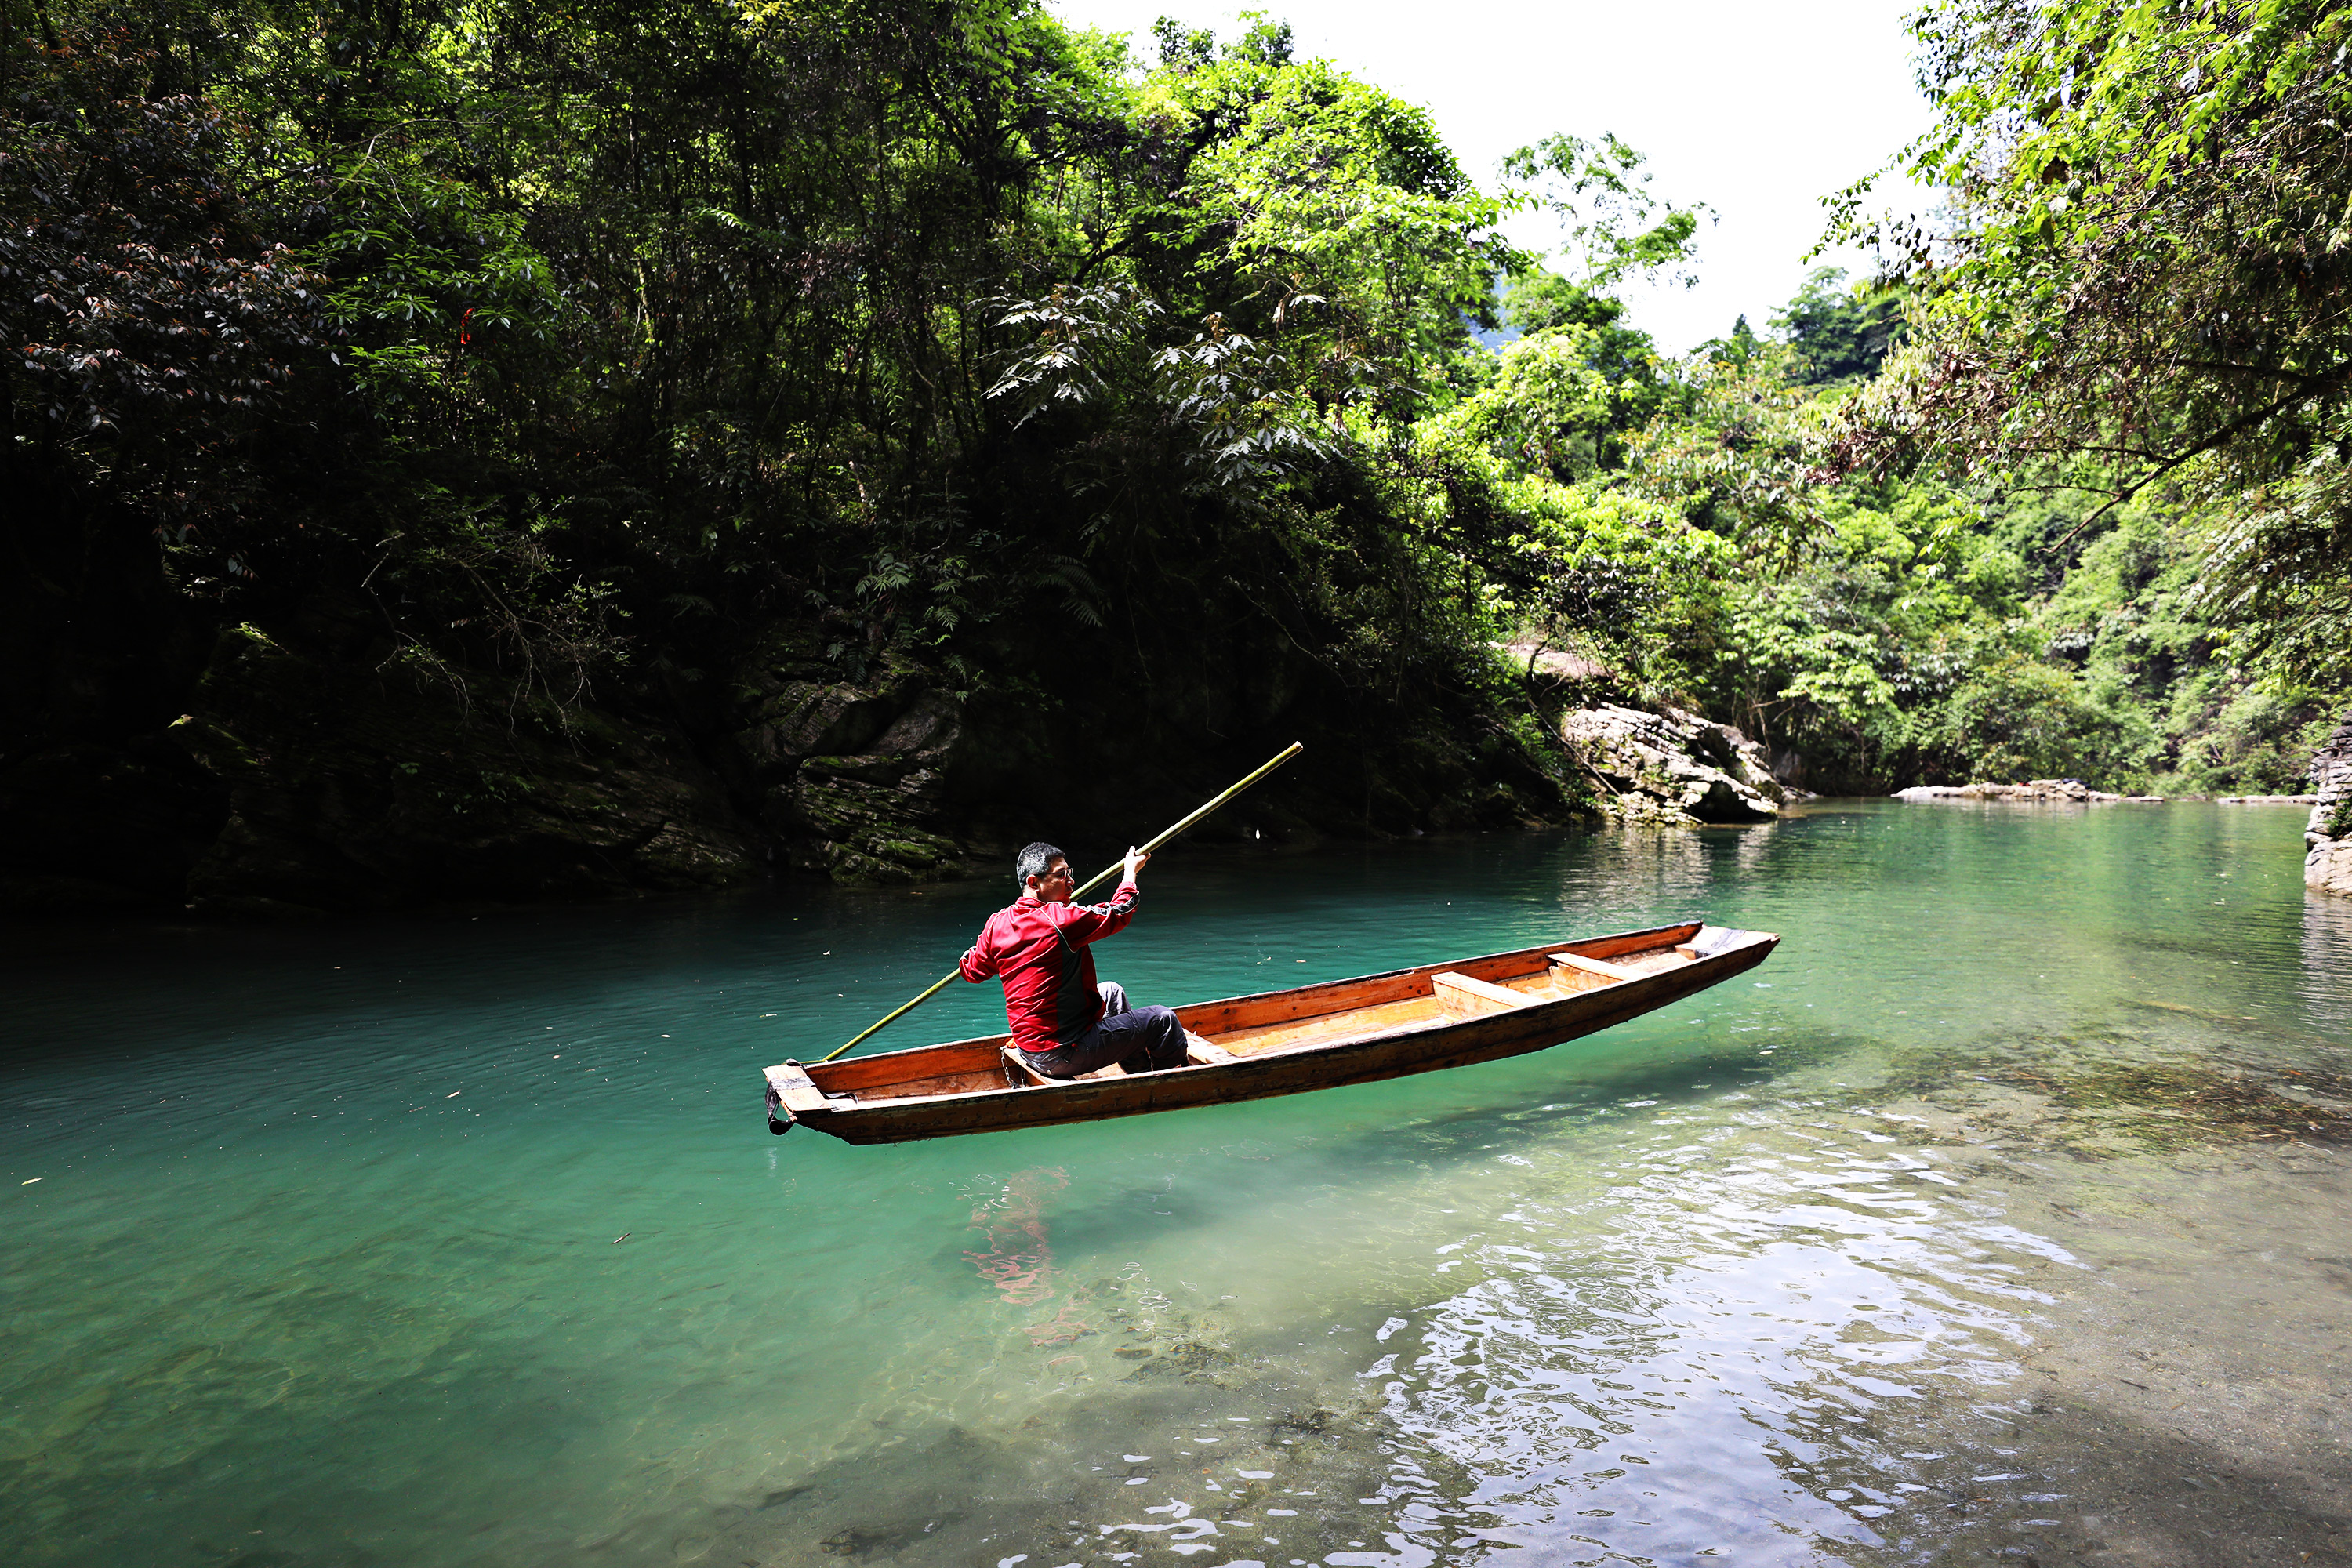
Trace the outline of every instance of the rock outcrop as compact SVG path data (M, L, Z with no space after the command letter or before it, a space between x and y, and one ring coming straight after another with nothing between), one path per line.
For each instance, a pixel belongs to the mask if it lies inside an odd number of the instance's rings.
M894 659L856 681L796 642L768 649L732 680L641 679L629 712L589 701L558 706L492 673L333 658L291 648L250 626L220 635L175 723L110 744L65 741L0 757L0 809L42 828L0 849L0 911L187 908L205 914L258 915L601 899L712 890L757 881L789 866L854 884L946 879L965 870L961 817L944 826L950 760L968 745L965 703L926 669Z
M2092 789L2080 779L2044 779L2018 784L1975 782L1961 786L1916 786L1896 792L1894 798L1914 802L1947 799L2000 801L2027 804L2107 804L2136 800L2150 800L2161 797L2130 796Z
M830 679L805 631L772 636L739 671L738 690L753 700L747 725L734 737L752 773L762 823L786 845L793 864L846 883L886 883L955 876L962 853L954 839L940 832L950 762L965 735L963 704L954 694L939 689L928 670L896 658L858 682Z
M1572 757L1602 790L1601 808L1619 819L1683 825L1753 823L1774 819L1792 793L1775 780L1760 748L1737 730L1675 708L1656 713L1606 704L1570 710L1561 719L1560 736Z
M1612 675L1608 666L1584 654L1542 647L1528 642L1493 644L1518 670L1553 681L1574 684L1608 680Z
M2305 883L2312 889L2352 898L2352 712L2347 714L2314 759L2311 775L2316 789L2315 802L2306 829Z

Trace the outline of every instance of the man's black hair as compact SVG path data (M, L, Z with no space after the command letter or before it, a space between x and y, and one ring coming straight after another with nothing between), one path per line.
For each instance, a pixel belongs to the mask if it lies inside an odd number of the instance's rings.
M1041 876L1055 859L1067 859L1062 850L1047 842L1034 842L1021 850L1016 859L1015 872L1017 884L1025 891L1029 879Z

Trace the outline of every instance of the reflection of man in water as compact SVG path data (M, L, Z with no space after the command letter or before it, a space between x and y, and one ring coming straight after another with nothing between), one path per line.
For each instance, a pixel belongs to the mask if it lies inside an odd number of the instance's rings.
M1016 880L1024 889L1013 904L991 916L972 948L961 959L961 973L972 984L995 976L1003 979L1010 1033L1032 1067L1049 1077L1073 1078L1116 1062L1130 1074L1182 1066L1185 1037L1171 1009L1160 1005L1130 1010L1122 986L1097 982L1089 943L1125 929L1140 898L1136 878L1150 856L1130 847L1122 880L1109 903L1085 907L1069 903L1076 884L1066 858L1055 846L1040 842L1026 846L1016 859Z
M968 1251L964 1255L1013 1307L1028 1307L1050 1300L1066 1288L1062 1273L1054 1264L1045 1215L1045 1199L1068 1186L1066 1173L1060 1168L1039 1168L1017 1173L1008 1181L1003 1193L975 1207L971 1223L984 1232L990 1249L986 1252ZM1081 1288L1068 1289L1051 1320L1024 1326L1022 1331L1037 1346L1063 1345L1095 1331L1078 1314L1089 1293Z

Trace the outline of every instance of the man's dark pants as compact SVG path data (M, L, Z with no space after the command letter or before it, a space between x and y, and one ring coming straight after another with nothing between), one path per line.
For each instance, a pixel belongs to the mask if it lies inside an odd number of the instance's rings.
M1106 1007L1102 1017L1078 1040L1048 1051L1027 1054L1025 1060L1037 1071L1055 1078L1074 1078L1116 1062L1129 1074L1182 1066L1187 1044L1173 1010L1160 1005L1130 1010L1123 987L1114 982L1097 984Z

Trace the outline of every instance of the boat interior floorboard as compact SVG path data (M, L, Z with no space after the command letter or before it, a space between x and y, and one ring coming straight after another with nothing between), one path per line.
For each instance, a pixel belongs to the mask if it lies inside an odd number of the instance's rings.
M1001 1068L982 1071L967 1072L860 1086L853 1092L858 1103L869 1103L887 1100L929 1096L977 1093L996 1090L1008 1087Z
M1208 1037L1213 1044L1238 1057L1256 1056L1433 1019L1444 1016L1441 1002L1433 994L1230 1031Z
M1507 989L1527 994L1533 1000L1552 1000L1562 994L1552 974L1540 972L1501 979L1494 983Z

